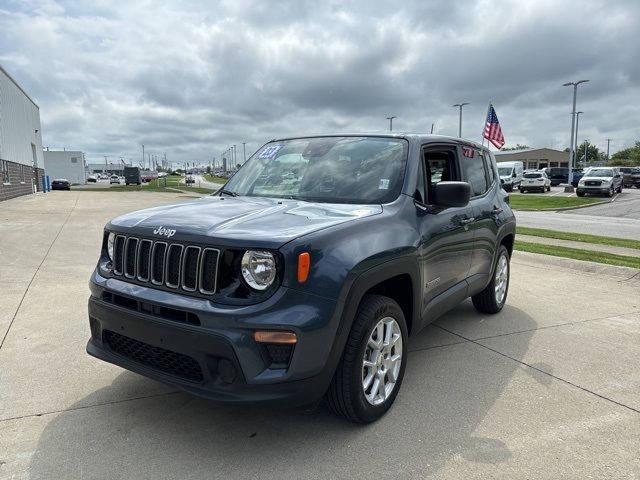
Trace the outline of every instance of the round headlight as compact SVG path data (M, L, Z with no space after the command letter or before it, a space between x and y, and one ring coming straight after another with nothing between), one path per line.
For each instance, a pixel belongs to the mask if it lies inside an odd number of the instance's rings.
M265 290L272 285L276 277L276 264L275 259L272 253L265 251L257 251L247 250L242 257L241 266L242 276L248 285L252 288L259 291Z
M109 233L107 245L108 256L111 261L113 261L114 255L114 248L115 236L117 236L113 233Z

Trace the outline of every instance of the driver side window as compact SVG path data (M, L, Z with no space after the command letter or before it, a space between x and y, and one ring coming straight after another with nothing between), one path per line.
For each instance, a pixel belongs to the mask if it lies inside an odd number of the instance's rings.
M457 171L456 164L456 152L452 149L424 149L424 166L426 174L426 188L427 202L431 203L434 197L433 190L436 184L442 181L458 181L460 177Z

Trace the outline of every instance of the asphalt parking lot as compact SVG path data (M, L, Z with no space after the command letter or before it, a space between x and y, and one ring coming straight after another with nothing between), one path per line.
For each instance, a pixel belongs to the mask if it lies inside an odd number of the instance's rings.
M89 334L87 315L88 279L97 259L104 223L111 217L134 209L188 200L184 195L142 192L69 192L21 197L3 202L0 214L0 284L3 293L0 312L0 479L285 478L581 478L640 479L640 271L515 252L512 262L512 278L507 307L497 316L481 316L467 301L413 338L403 387L392 410L379 422L366 426L353 425L331 415L323 405L313 410L282 410L218 405L183 393L88 356L84 350Z

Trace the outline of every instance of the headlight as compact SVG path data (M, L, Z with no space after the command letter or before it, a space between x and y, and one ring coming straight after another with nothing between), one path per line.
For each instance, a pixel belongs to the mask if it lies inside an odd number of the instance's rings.
M265 251L257 251L247 250L242 257L241 266L242 276L248 285L252 288L259 291L265 290L272 285L276 277L276 264L275 259L272 253Z
M113 233L109 233L107 245L108 256L111 261L113 262L114 254L114 244L116 235Z
M608 179L603 179L601 183L603 184L610 183L610 180Z
M586 182L582 179L580 179L578 183L580 185L584 185L584 182Z

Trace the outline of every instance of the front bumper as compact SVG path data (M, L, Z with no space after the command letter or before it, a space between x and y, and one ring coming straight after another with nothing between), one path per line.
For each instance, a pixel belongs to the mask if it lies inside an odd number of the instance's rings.
M577 188L577 192L580 193L603 194L607 194L610 190L611 186L610 185L602 186L586 186L582 185L584 186L578 186Z
M209 300L190 297L131 284L115 279L107 279L94 272L90 283L89 314L91 335L86 352L95 357L194 394L223 402L250 403L307 404L319 399L327 389L337 363L336 356L332 353L342 310L336 301L281 287L269 300L257 305L237 307L215 304ZM264 346L254 342L253 333L256 329L289 330L295 332L298 340L287 365L270 363L270 357ZM180 319L175 313L158 315L169 312L185 312Z

